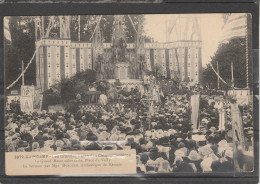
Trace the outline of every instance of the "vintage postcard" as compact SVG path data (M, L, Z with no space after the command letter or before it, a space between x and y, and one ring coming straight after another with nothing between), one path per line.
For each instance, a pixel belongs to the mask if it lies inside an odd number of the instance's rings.
M5 16L4 21L4 36L5 80L5 126L6 174L11 176L18 175L110 175L176 173L212 174L219 173L250 172L254 170L253 110L252 47L252 23L251 14L241 13L217 13L213 14L160 14L41 16Z

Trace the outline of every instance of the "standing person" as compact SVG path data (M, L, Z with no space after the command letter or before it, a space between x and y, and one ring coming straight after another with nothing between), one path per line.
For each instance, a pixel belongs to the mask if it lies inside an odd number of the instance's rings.
M109 89L108 92L108 99L110 99L113 103L115 101L116 93L115 87L114 84L111 84Z
M10 107L11 112L14 113L15 111L15 110L16 106L15 108L16 105L14 100L11 100Z
M94 92L97 91L96 86L96 85L94 82L93 84L89 86L89 90L90 92ZM94 94L90 94L90 103L93 102L97 103L95 101L95 95Z
M101 92L101 94L99 98L99 103L103 106L107 105L108 101L108 99L104 92Z
M17 100L15 107L16 112L17 114L21 114L21 111L20 100Z
M136 105L135 102L135 92L133 88L131 88L130 95L131 93L130 97L131 95L131 110L134 111Z
M149 85L148 87L149 81L149 77L148 73L145 73L144 78L143 76L143 80L144 86L146 91L148 91Z
M116 79L114 83L114 84L118 90L118 88L121 88L121 84L122 85L120 81L120 79Z
M97 91L96 86L96 84L94 82L91 86L90 84L89 91Z

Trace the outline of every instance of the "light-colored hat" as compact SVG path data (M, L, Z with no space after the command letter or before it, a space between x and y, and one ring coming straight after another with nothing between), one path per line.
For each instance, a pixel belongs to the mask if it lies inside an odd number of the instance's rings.
M200 164L203 171L204 172L211 172L212 170L211 166L213 161L214 160L210 157L209 157L205 159L200 163L202 164Z
M198 151L192 150L189 155L188 158L192 161L197 161L201 159L200 155L196 152Z
M181 157L185 157L186 155L183 150L179 149L177 150L176 150L174 154L175 154L176 157L180 156Z
M227 150L225 153L225 157L227 157L233 159L233 151L231 150Z
M200 154L202 157L210 155L212 152L213 154L213 150L209 147L206 145L207 146L200 147L198 150Z

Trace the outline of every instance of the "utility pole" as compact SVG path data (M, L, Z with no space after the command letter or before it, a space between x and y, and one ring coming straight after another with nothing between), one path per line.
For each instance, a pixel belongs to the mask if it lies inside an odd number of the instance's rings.
M35 43L37 40L37 32L38 28L37 21L37 17L34 18L35 28Z
M24 70L24 63L22 59L22 84L24 87L24 72L23 74Z
M166 35L166 42L169 42L169 38L168 27L168 15L166 15L165 23L166 29L165 27Z
M218 85L217 89L219 89L219 65L217 60L217 70L218 76L217 80L218 78L217 83L217 87Z
M44 32L44 16L41 16L42 22L41 20L42 25L41 30L42 28L42 33L41 38L44 38L45 33Z
M248 20L248 18L249 20L248 15L245 16L247 16L246 25L246 88L249 88L249 73L248 69L249 71L248 62L249 62L248 55L248 29L247 31L249 22Z
M232 84L232 89L234 89L234 80L233 67L233 61L231 61L231 78L232 76L231 80Z
M78 15L78 41L80 41L80 34L81 28L80 19L80 15Z

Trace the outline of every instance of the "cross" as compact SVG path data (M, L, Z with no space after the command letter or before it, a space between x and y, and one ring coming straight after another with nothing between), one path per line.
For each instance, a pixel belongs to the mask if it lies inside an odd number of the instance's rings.
M89 59L91 58L91 54L88 55Z
M48 53L48 57L50 57L50 53Z
M81 60L83 58L82 54L81 56L80 54Z
M68 53L64 53L66 54L66 57L68 57Z
M59 63L56 64L57 68L59 68Z
M57 53L57 59L59 57L59 53Z
M66 67L68 67L68 63L66 63Z
M58 79L60 76L59 72L57 75Z
M91 64L89 62L89 70L91 68Z
M48 63L48 67L50 68L50 63Z

